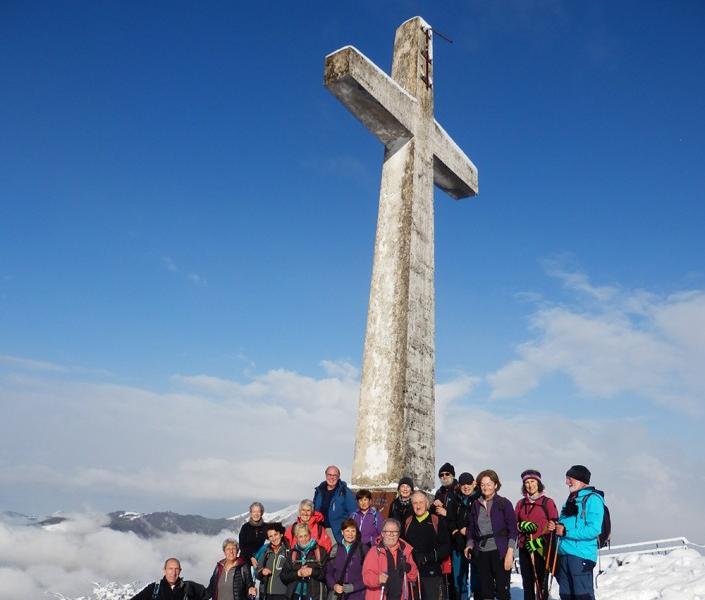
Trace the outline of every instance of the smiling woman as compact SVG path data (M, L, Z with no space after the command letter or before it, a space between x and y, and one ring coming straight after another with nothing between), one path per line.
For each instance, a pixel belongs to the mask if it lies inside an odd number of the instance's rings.
M249 562L238 556L238 542L232 538L227 538L221 543L225 557L217 563L210 580L207 591L211 598L222 600L244 600L250 596L254 597L256 593Z

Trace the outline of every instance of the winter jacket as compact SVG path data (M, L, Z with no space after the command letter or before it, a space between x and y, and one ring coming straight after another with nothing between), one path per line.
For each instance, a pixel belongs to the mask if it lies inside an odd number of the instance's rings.
M327 513L329 522L335 538L338 544L342 542L342 535L340 528L343 520L349 517L357 508L357 504L355 496L344 481L339 480L335 489L331 495ZM327 485L324 481L315 488L314 498L313 501L315 510L323 513L323 501Z
M344 588L344 596L340 597L346 600L363 600L365 589L362 576L362 569L364 558L363 545L360 541L356 541L347 549L344 542L338 546L337 554L334 558L330 559L326 566L326 577L329 590L333 590L335 584L341 583ZM347 557L350 556L349 562Z
M553 500L542 493L535 499L531 499L525 492L524 497L518 501L515 508L515 512L517 519L517 523L524 521L531 521L537 525L537 530L533 535L533 539L540 537L548 538L548 524L549 520L558 520L558 514L556 506ZM528 540L532 538L531 534L520 533L519 534L519 547L523 548Z
M359 508L351 516L355 521L360 532L360 536L363 543L369 546L374 545L379 539L384 521L384 519L375 507L370 507L368 511L364 514Z
M238 538L239 542L240 556L249 564L251 559L267 540L265 524L263 519L257 524L253 524L250 520L243 524L240 530Z
M435 491L434 500L440 500L444 508L448 511L452 510L452 506L459 491L459 485L456 479L454 478L452 483L448 486L441 486ZM429 509L432 514L436 514L436 508L433 502L430 509Z
M311 533L312 538L329 553L332 547L332 542L329 537L323 524L323 515L319 512L315 511L311 516L307 524ZM293 533L295 525L301 523L300 517L296 519L298 520L287 528L285 534L285 538L291 548L297 543Z
M562 555L570 555L594 562L597 562L598 546L598 537L601 532L604 513L604 500L594 487L590 486L578 491L575 495L571 494L562 508L559 522L565 526L565 533L560 542L558 553ZM578 513L571 517L566 515L566 507L574 499Z
M192 581L184 581L179 578L173 590L164 577L160 581L149 584L137 594L133 596L130 600L152 600L154 597L155 587L158 586L156 598L159 600L207 600L208 596L206 590L202 585Z
M390 506L388 518L397 519L402 527L408 516L413 515L413 510L410 499L403 503L399 496L397 496Z
M470 506L480 495L480 491L476 489L468 496L463 495L460 491L457 492L453 501L449 506L446 521L451 536L453 549L458 552L463 552L466 545L466 534L460 533L460 530L467 527Z
M233 591L235 600L246 600L248 597L248 591L250 587L254 586L251 573L251 568L248 562L239 557L232 568L233 572ZM212 574L206 593L206 598L210 598L217 600L218 590L218 583L225 567L225 559L221 559L216 565Z
M420 521L413 515L402 525L403 539L412 545L414 561L420 571L421 577L428 576L440 576L442 572L441 565L450 554L451 548L451 542L445 518L428 513L424 520Z
M388 558L383 544L377 544L370 549L365 558L362 569L363 581L366 587L365 600L380 600L382 593L379 577L381 573L388 573ZM409 565L409 569L406 573L407 582L417 582L419 572L412 555L413 547L409 544L401 540L389 549L394 559L395 563L402 571L406 571L405 565ZM402 600L407 597L405 589L401 596ZM400 566L400 552L403 562ZM391 598L387 600L397 600Z
M309 600L326 600L327 592L325 573L325 565L329 554L312 539L313 543L307 550L295 545L292 549L284 564L281 575L281 581L287 585L286 596L291 599L299 597ZM299 577L297 571L304 566L312 567L312 573L310 577Z
M501 559L503 559L509 547L515 548L518 534L516 516L511 502L505 497L494 495L490 514L493 536ZM479 550L484 540L479 531L478 524L479 511L487 510L481 503L483 499L479 498L472 503L469 510L466 543L474 550Z
M281 580L281 574L284 565L290 554L290 546L284 538L281 545L275 552L270 545L264 546L264 551L258 560L258 565L256 575L257 579L261 582L260 589L260 599L263 600L268 596L275 595L286 595L286 586ZM263 575L261 571L265 568L271 569L271 575Z

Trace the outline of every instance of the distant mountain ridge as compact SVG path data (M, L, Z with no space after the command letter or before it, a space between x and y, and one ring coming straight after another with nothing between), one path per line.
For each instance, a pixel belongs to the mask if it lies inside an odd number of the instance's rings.
M143 538L153 538L168 533L192 533L213 536L225 531L237 534L242 526L249 518L249 513L243 513L227 518L210 518L197 515L184 515L170 511L147 513L139 513L127 511L115 511L107 514L109 521L105 526L115 531L132 532ZM34 517L11 511L2 511L0 515L0 522L15 526L39 526L44 527L58 524L71 518L59 514L48 517ZM266 522L280 521L287 525L295 520L298 506L290 505L278 511L265 513L264 518Z

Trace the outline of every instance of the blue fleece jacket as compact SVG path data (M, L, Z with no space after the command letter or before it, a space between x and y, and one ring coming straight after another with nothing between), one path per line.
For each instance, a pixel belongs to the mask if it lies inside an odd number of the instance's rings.
M601 532L604 513L604 499L597 493L593 487L587 487L578 491L576 498L577 512L576 516L564 516L566 503L562 508L559 522L565 526L565 535L561 538L558 553L564 555L570 555L595 562L597 562L598 546L598 537ZM583 499L587 496L586 500L583 509Z

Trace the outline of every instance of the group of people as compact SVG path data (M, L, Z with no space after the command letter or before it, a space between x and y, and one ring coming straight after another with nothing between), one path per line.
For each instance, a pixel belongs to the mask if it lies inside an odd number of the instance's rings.
M228 537L222 544L224 556L216 565L207 587L180 577L181 565L177 558L166 559L162 581L153 582L131 600L244 600L258 596L262 600L470 600L510 600L510 574L518 551L525 600L548 600L548 579L555 574L562 600L594 600L593 575L605 507L602 494L590 486L590 471L582 465L572 466L565 474L569 495L559 514L555 502L546 495L540 472L530 468L521 474L521 497L515 505L499 493L502 485L496 472L488 468L474 477L465 471L456 479L454 466L446 462L439 471L440 484L433 500L408 477L399 479L396 498L391 503L385 516L374 507L371 491L361 489L354 492L340 477L340 469L333 465L326 468L324 481L315 488L313 500L301 500L296 521L286 528L279 522L265 523L263 505L256 501L250 506L249 519L242 527L237 540Z

